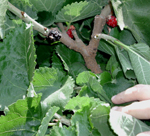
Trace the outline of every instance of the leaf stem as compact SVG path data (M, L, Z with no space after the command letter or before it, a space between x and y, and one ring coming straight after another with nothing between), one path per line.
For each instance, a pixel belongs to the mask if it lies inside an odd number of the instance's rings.
M109 35L103 34L99 33L101 34L97 34L93 37L96 39L101 39L101 38L106 40L107 41L111 44L116 47L117 44L118 45L122 48L123 48L128 51L129 50L131 49L126 45L121 42L117 39ZM115 45L114 45L114 44L115 44Z

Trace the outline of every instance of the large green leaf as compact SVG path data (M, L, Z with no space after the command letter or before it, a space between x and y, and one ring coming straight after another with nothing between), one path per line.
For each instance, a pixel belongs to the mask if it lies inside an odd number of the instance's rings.
M83 19L99 14L100 14L100 12L102 8L102 6L103 6L109 1L107 0L107 1L103 3L103 1L101 0L96 1L90 0L86 1L82 1L78 3L77 2L73 3L70 5L65 6L61 11L59 11L58 15L56 17L56 21L59 22L71 22L69 23L73 22Z
M132 65L134 69L135 74L139 83L142 84L150 84L150 77L149 79L150 75L150 62L147 60L142 56L134 51L135 50L129 49L131 50L128 50L129 55Z
M130 0L132 1L126 0L111 0L112 2L112 4L116 14L118 22L118 24L122 31L125 27L126 28L130 29L138 42L146 42L150 47L150 37L149 39L150 31L150 26L149 24L150 20L149 15L150 17L150 10L149 5L150 7L150 1L148 0L143 1L139 0Z
M150 127L145 124L141 121L135 118L130 115L128 115L124 113L112 110L111 109L110 116L109 120L111 127L118 136L135 136L139 133L146 131L150 131Z
M131 46L130 47L130 48L139 54L147 60L150 61L150 48L147 44L143 43L137 43L139 44L135 44Z
M37 11L46 11L54 13L53 14L60 10L63 5L64 0L39 0L41 1L37 0L30 0L31 3L36 10Z
M22 99L24 100L19 100L13 104L9 106L7 111L4 112L7 112L5 116L1 116L0 119L0 136L29 136L37 134L37 132L39 133L42 129L41 127L43 125L44 121L46 124L54 114L58 109L57 107L51 107L45 112L42 111L42 107L40 103L41 96L37 96L37 97ZM47 129L47 124L44 125ZM48 119L46 122L45 120L48 118ZM42 122L42 124L40 127L41 122ZM43 122L42 120L43 118ZM47 113L49 114L46 114ZM39 128L39 131L38 130Z
M5 28L4 22L5 24L5 17L8 4L8 0L0 0L0 38L2 38L3 39L5 35L5 34L4 28L5 30L4 26Z
M35 67L35 52L32 27L29 24L29 28L27 30L25 24L21 25L23 26L18 27L5 38L3 42L4 43L0 43L0 69L1 67L0 74L0 101L1 107L2 109L12 103L21 98L25 95L30 83L32 80L33 75Z
M57 106L62 108L66 105L70 98L73 91L74 83L73 79L70 77L65 75L57 69L51 68L43 68L41 67L40 69L36 70L33 80L33 85L36 92L37 93L42 93L42 101L54 106Z
M92 122L94 127L97 128L101 135L102 136L116 136L112 131L108 123L110 108L111 107L107 104L100 104L98 105L91 110L91 114L90 116L91 122Z

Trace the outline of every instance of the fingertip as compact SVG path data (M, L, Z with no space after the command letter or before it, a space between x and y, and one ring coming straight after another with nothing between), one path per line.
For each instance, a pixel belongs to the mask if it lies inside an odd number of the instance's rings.
M150 131L145 131L147 132L143 132L136 135L137 136L150 136Z
M114 107L112 107L111 110L113 110L118 111L116 110L120 107L116 106Z
M113 102L115 101L116 95L114 95L111 99L112 103Z

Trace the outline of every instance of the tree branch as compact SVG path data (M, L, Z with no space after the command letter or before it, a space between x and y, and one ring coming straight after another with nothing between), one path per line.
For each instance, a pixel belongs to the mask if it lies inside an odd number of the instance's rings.
M111 12L111 5L109 4L106 6L105 6L100 15L95 16L94 25L93 31L92 32L91 39L89 43L89 47L92 49L96 49L95 48L97 49L99 44L100 39L96 39L93 37L97 34L101 33L106 22L107 15L108 16ZM97 51L98 50L95 50L95 55Z
M81 53L83 55L84 54L88 55L88 53L85 48L86 48L86 46L82 41L77 35L76 31L74 29L73 33L75 37L75 40L71 39L66 32L62 23L59 23L57 24L60 29L61 29L62 33L61 32L62 35L60 39L60 41L64 44L69 48L75 50L77 52Z
M33 30L34 29L46 36L48 36L49 32L52 30L56 30L60 32L61 34L61 36L60 41L64 44L70 49L76 50L75 51L80 53L83 57L85 61L87 68L91 70L93 72L97 74L102 72L100 68L97 63L95 58L96 54L100 39L96 39L93 37L97 34L101 33L106 22L106 19L109 14L110 14L111 10L111 9L110 5L107 5L102 11L100 15L95 16L94 24L94 28L92 32L91 39L88 46L86 46L83 42L78 36L75 30L74 29L73 33L75 40L71 39L66 32L62 23L57 23L58 27L59 27L61 31L61 33L57 27L49 29L40 24L34 20L24 12L18 9L10 3L8 1L8 9L17 16L19 17L23 20L28 23L32 22L33 26Z

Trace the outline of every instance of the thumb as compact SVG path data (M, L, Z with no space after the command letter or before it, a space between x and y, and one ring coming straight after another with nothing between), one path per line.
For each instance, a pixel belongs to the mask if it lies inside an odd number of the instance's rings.
M147 132L138 133L140 134L136 135L137 136L150 136L150 131L145 131Z

